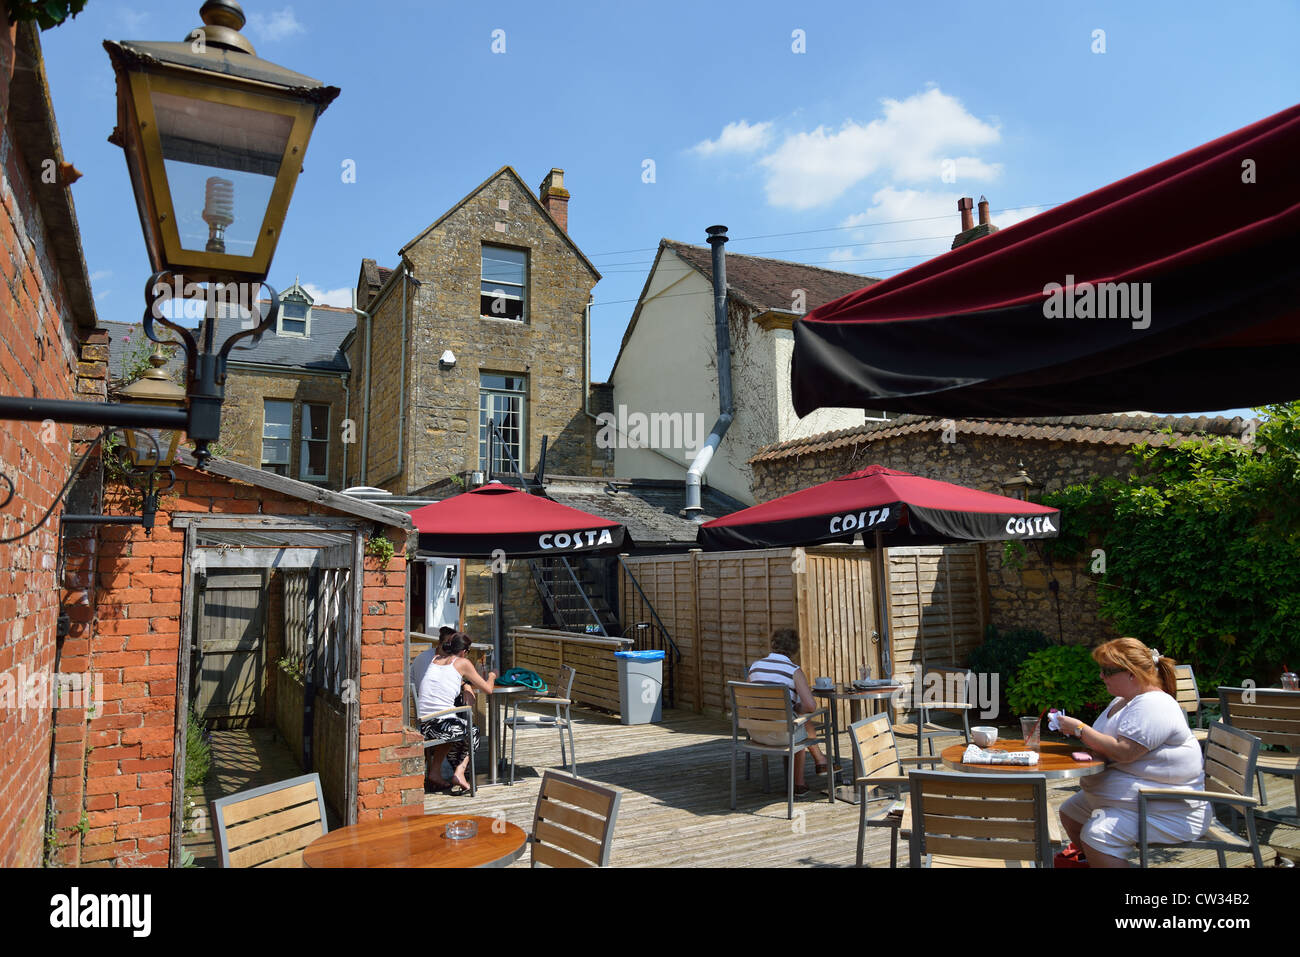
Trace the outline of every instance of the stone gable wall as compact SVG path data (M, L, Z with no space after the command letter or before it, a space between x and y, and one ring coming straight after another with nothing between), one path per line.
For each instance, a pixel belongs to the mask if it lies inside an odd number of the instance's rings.
M478 468L478 420L480 372L527 377L527 414L525 472L536 469L543 435L548 436L547 471L552 474L584 474L591 470L595 429L583 412L584 313L595 279L555 226L512 176L505 172L405 251L419 285L414 289L407 403L409 440L405 479L390 486L395 491L414 491L462 470ZM481 253L484 244L528 249L526 322L480 317ZM449 348L458 357L454 368L441 369L438 358ZM386 454L372 434L372 462Z

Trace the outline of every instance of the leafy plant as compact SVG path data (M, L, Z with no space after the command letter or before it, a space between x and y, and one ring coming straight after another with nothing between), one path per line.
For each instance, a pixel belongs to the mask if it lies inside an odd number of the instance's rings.
M185 772L185 790L202 786L210 773L211 763L211 747L204 723L192 704L190 705L186 731L185 751L186 755Z
M1022 715L1037 715L1048 707L1059 707L1072 715L1095 714L1109 699L1096 662L1092 658L1088 648L1080 645L1047 647L1031 653L1012 678L1007 693L1007 701L1015 713Z
M378 559L381 567L386 567L396 551L393 542L381 533L369 539L366 544L365 553Z
M1267 406L1253 443L1218 437L1133 447L1140 473L1126 481L1106 479L1044 496L1044 503L1062 508L1065 536L1048 544L1059 555L1073 555L1098 545L1106 559L1098 590L1100 612L1120 633L1133 635L1177 660L1193 663L1207 688L1251 679L1263 685L1274 681L1283 663L1300 659L1300 483L1300 402Z
M70 18L74 18L85 8L86 0L5 0L10 22L15 23L35 20L42 30L48 30L60 25Z
M1043 632L1031 629L1014 629L1001 633L991 624L986 628L984 642L971 653L970 668L977 673L996 675L999 692L1001 712L1006 713L1009 706L1007 695L1014 672L1033 652L1049 647L1050 641Z

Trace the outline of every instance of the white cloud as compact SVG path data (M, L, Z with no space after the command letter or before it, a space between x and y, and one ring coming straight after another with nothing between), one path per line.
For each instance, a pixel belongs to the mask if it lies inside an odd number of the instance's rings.
M268 15L255 12L249 15L247 29L260 40L275 42L297 34L305 32L305 28L297 19L291 7L287 7Z
M113 274L112 270L98 270L90 274L89 278L92 283L104 279L111 277Z
M745 119L726 124L717 140L704 140L692 147L690 151L705 157L720 153L744 153L753 152L765 147L770 138L771 122L762 122L750 125Z
M952 161L956 182L994 180L1001 172L1001 164L985 162L972 152L1000 141L998 128L969 114L958 100L934 87L903 100L883 99L883 115L864 124L849 119L836 131L821 125L810 131L788 134L780 145L758 162L769 171L765 188L770 205L801 210L829 203L866 178L878 174L906 183L940 182L945 160Z
M150 20L150 16L147 12L123 7L116 12L117 19L124 36L130 37L141 35L144 28Z
M312 283L306 283L301 286L312 298L315 304L340 307L351 307L352 288L348 287L326 290Z

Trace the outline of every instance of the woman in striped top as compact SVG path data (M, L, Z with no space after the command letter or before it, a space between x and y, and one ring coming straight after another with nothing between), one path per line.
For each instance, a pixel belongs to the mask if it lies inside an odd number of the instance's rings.
M795 629L775 629L770 640L771 654L751 664L748 673L748 681L783 685L789 690L796 715L815 711L817 707L805 674L796 662L799 654L800 640ZM805 794L808 790L804 774L805 752L811 752L819 775L827 772L827 759L814 744L796 754L794 760L795 794ZM751 738L757 743L776 747L787 746L790 742L785 733L751 733ZM807 725L796 727L794 739L795 743L808 739Z

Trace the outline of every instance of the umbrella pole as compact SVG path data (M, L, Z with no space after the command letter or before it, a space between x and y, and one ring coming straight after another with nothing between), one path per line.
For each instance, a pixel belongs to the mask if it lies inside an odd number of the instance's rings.
M890 608L889 601L889 586L888 557L883 542L883 534L878 529L875 533L876 563L879 567L877 604L878 608L878 630L880 635L882 678L893 678L891 646L891 637L889 623Z
M493 644L494 652L493 659L499 672L505 671L502 655L502 650L504 634L503 623L503 574L499 572L493 572L493 593L492 597L493 605Z

